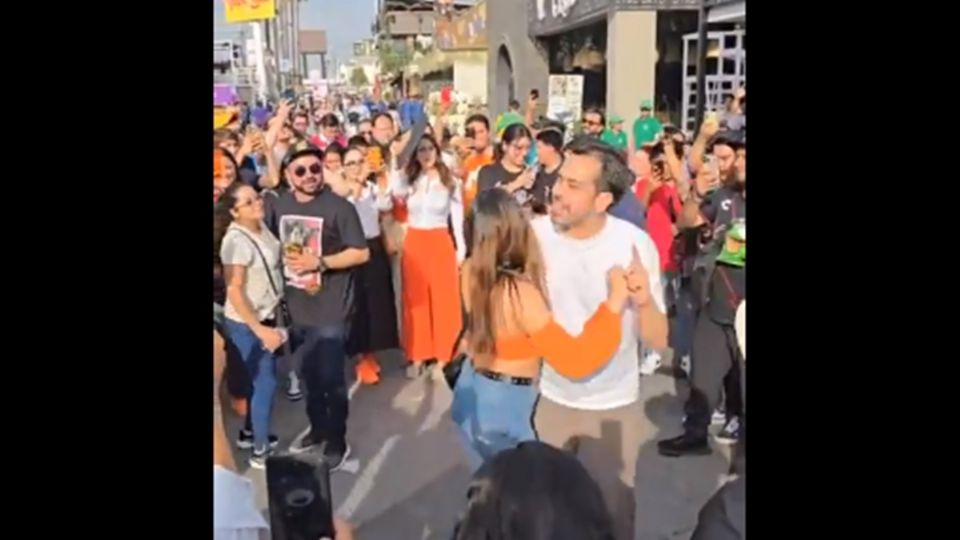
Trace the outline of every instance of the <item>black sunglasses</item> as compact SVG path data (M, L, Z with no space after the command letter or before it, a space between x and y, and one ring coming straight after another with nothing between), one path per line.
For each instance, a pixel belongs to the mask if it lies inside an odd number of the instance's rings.
M299 166L293 170L293 175L298 178L306 175L308 171L312 174L319 174L322 170L322 166L318 163L314 163L308 168L303 166Z

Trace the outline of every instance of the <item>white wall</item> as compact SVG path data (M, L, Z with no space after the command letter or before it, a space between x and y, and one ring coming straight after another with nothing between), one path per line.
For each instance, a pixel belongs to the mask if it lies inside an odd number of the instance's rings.
M487 64L462 61L458 61L454 63L454 90L458 92L466 94L472 97L478 97L483 103L487 103Z

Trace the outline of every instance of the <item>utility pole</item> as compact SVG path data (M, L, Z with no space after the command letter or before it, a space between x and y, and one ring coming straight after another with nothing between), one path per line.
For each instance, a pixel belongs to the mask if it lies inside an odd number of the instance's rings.
M292 31L292 52L291 56L293 67L293 71L296 85L300 83L301 65L303 61L300 54L299 39L300 24L299 9L300 0L291 0L291 7L292 15L291 19Z
M703 122L706 104L706 65L708 45L708 36L707 25L708 11L707 4L708 0L701 0L699 8L696 69L696 95L695 126L693 130L698 131Z

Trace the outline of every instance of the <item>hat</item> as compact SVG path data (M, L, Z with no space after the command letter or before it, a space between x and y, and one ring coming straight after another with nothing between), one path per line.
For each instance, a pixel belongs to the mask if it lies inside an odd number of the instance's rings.
M514 124L524 124L524 119L519 114L512 112L508 112L498 116L495 127L495 132L499 139L502 135L503 131L510 126Z
M324 155L323 151L306 140L302 139L292 145L285 156L281 165L281 169L285 169L296 159L305 155L315 155L318 159L323 160Z
M624 120L620 115L616 114L612 114L610 117L609 121L610 125L619 124L624 122Z
M643 109L652 110L653 108L653 104L652 100L648 99L646 99L641 101L640 105L640 109L643 110Z

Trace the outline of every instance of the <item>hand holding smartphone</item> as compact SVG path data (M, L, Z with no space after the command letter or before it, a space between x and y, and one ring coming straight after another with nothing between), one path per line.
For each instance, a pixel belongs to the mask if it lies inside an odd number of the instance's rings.
M316 540L320 538L327 538L343 540L337 533L333 518L329 467L323 459L309 454L300 455L276 455L268 458L266 470L272 540Z

